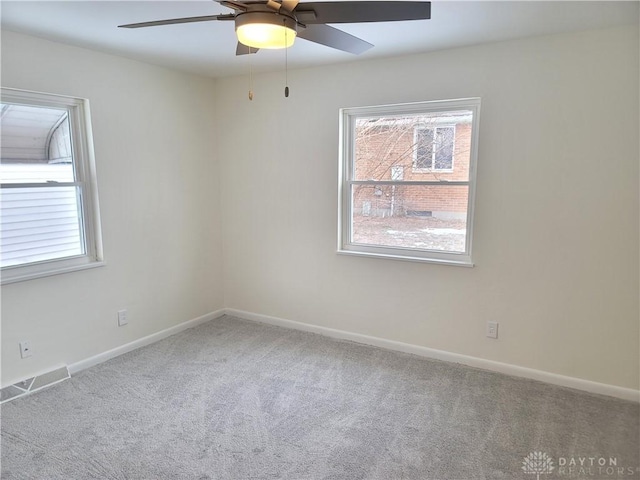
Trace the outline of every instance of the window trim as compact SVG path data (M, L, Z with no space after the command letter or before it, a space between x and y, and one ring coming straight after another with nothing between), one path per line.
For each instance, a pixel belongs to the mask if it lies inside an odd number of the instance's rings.
M337 254L382 258L406 261L442 264L470 267L474 266L472 259L473 231L479 127L479 121L481 101L478 97L451 100L429 101L375 106L342 108L339 112L339 163L338 194L338 245ZM355 156L355 119L373 116L424 113L451 112L456 110L466 110L472 112L469 170L468 180L463 182L432 181L360 181L354 180L355 165L353 160ZM351 196L351 187L358 184L419 185L468 185L468 199L466 225L466 244L464 253L412 249L388 246L365 245L352 242L351 220L353 206Z
M0 284L7 284L96 267L104 265L103 251L93 139L91 123L89 100L81 98L4 87L0 89L0 100L6 103L66 109L68 113L74 163L75 179L68 185L79 186L82 227L81 234L84 238L85 254L30 263L1 268L0 273ZM2 188L17 188L28 184L4 184Z

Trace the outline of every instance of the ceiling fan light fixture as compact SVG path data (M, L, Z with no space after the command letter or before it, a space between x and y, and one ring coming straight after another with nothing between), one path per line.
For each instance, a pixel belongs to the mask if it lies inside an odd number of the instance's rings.
M247 12L236 15L236 32L239 42L249 47L260 49L278 49L287 48L293 45L297 34L296 29L296 21L292 17L280 14L265 12Z

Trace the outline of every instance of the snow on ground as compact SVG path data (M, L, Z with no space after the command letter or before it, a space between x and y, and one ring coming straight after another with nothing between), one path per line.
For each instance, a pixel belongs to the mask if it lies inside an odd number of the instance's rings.
M431 217L372 217L356 216L353 220L353 241L358 243L420 249L427 249L444 251L463 252L465 248L466 222L457 220L444 220Z

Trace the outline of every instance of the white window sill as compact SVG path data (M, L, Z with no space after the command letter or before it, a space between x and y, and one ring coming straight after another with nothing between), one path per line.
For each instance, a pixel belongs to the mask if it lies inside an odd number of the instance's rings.
M336 251L340 255L360 256L361 257L380 258L412 262L426 263L467 267L474 267L474 265L471 261L463 260L456 260L442 259L427 257L414 257L406 255L399 255L376 253L364 252L360 251L340 249Z
M0 273L1 283L2 285L21 282L30 280L40 278L84 270L105 266L107 264L103 261L97 261L93 262L56 268L51 268L46 270L31 272L20 271L19 269L4 271Z

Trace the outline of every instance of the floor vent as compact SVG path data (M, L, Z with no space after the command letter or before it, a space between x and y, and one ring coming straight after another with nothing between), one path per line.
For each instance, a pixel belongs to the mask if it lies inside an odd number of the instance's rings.
M30 378L4 388L0 389L0 404L32 393L38 390L42 389L70 378L70 375L66 366L64 366L46 373Z

